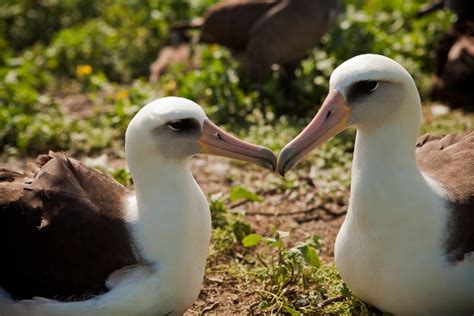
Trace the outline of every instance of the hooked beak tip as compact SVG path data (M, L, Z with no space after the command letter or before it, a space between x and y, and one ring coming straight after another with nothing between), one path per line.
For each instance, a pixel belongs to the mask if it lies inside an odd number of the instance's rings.
M279 154L277 166L279 174L284 177L286 173L293 165L293 158L294 156L292 152L291 147L285 147Z
M277 160L273 152L270 150L264 147L263 147L261 152L265 157L260 160L260 163L258 163L260 166L270 170L272 172L274 172L276 170L277 166Z
M292 168L308 153L330 137L338 133L347 127L349 118L352 109L347 105L343 96L337 89L331 89L319 111L309 124L304 128L302 132L283 148L278 159L278 171L283 177L286 172Z

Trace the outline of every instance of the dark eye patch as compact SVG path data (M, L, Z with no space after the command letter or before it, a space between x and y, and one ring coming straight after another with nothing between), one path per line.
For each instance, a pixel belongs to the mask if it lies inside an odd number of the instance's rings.
M200 131L200 125L198 121L194 119L190 118L185 118L187 119L182 119L170 121L166 124L167 127L174 132L183 134L186 133L192 133Z
M359 81L351 85L348 89L347 95L347 99L348 103L352 103L351 102L369 95L370 94L376 90L379 84L379 82L374 80L365 80L363 81Z
M182 129L184 125L182 120L175 120L177 121L172 121L167 124L172 130L180 130Z

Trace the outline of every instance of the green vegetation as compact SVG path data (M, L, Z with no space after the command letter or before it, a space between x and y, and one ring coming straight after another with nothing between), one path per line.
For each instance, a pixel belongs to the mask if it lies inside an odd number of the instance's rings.
M110 147L121 140L124 128L133 114L150 99L164 95L178 95L192 99L204 106L212 119L235 130L244 130L243 134L266 133L254 130L273 124L295 126L301 116L304 122L315 110L314 105L320 103L327 90L328 77L335 67L349 57L366 52L385 54L401 62L415 75L422 95L426 95L431 64L429 51L439 34L447 28L454 17L446 12L439 12L428 18L417 20L412 16L423 1L368 1L346 1L345 9L331 33L324 37L319 48L313 50L296 71L296 80L292 83L295 99L289 99L282 93L277 71L260 92L242 75L238 65L226 50L216 46L203 46L200 55L200 68L186 72L180 65L176 65L154 85L144 82L150 65L167 39L170 22L199 16L215 0L187 1L57 1L42 1L6 1L0 5L0 148L31 154L41 152L44 148L69 149L88 154ZM63 97L79 93L86 94L88 107L94 110L79 122L77 117L64 115L64 105L68 100Z
M215 45L199 45L199 69L184 70L183 65L175 65L154 84L147 82L149 67L166 42L170 23L199 16L216 0L176 1L147 0L63 1L5 0L0 5L0 144L2 161L43 153L49 150L68 150L70 154L96 155L106 150L109 155L123 158L123 136L130 118L151 99L167 95L177 95L189 98L201 104L212 120L244 138L278 151L297 133L312 116L327 92L329 75L338 64L355 55L368 52L388 55L401 63L414 75L424 101L429 87L432 56L430 52L440 34L446 30L455 18L448 12L439 12L417 21L413 15L424 1L345 0L345 7L332 31L322 39L321 45L310 52L297 69L292 86L294 98L290 98L283 93L278 72L274 73L261 89L250 83L228 51ZM312 178L317 184L317 191L307 175L311 172L308 161L301 162L299 169L305 178L294 172L285 178L271 177L260 188L249 175L237 179L225 178L234 186L226 192L210 197L213 226L212 242L208 263L208 275L232 280L243 291L247 291L255 303L249 305L248 312L299 315L303 313L342 314L378 314L375 310L352 295L338 275L334 265L326 262L320 253L324 243L315 235L306 240L296 240L287 233L274 229L264 235L245 214L232 212L231 205L262 205L267 197L260 195L263 189L288 198L288 192L295 191L301 196L309 192L314 192L306 203L346 205L350 181L349 171L353 148L354 131L350 130L335 137L313 153L312 158L318 171ZM434 118L427 106L422 132L447 133L473 128L474 115L456 111ZM112 169L108 171L121 183L130 186L132 181L126 169Z
M284 242L290 235L286 232L276 230L269 236L263 236L252 231L251 226L243 221L242 215L233 214L228 212L222 199L211 200L211 211L213 222L212 246L208 260L208 274L226 274L228 278L251 287L254 294L258 296L258 300L249 308L249 312L279 314L283 313L294 315L317 313L332 314L361 314L368 315L379 313L355 297L351 293L339 277L334 264L323 263L319 253L322 242L317 236L313 236L304 242L297 242L293 246L289 246ZM255 193L247 192L250 201L255 201ZM233 192L242 188L233 188ZM232 201L232 192L228 198Z

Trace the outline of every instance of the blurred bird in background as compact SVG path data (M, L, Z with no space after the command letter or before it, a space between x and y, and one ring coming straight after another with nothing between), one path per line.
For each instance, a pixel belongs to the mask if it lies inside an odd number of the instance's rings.
M149 81L153 82L157 82L160 76L168 71L169 66L176 64L180 64L184 65L185 69L191 69L197 67L199 54L193 51L190 43L191 39L186 33L180 30L171 30L165 45L160 51L157 58L150 67L150 72Z
M442 0L421 9L418 13L417 17L422 17L434 11L447 8L453 11L456 15L458 19L450 29L441 37L435 50L433 83L430 95L431 99L443 101L454 107L462 107L469 110L474 110L474 91L472 88L474 84L474 2L470 0Z
M251 80L258 83L264 82L270 74L272 65L277 64L283 69L282 77L291 79L297 66L309 50L318 44L321 38L330 28L335 20L340 7L340 0L224 0L209 8L202 18L191 21L178 22L172 27L173 31L183 33L191 29L199 29L198 42L218 44L227 47L242 65ZM156 71L152 69L151 78L157 78Z

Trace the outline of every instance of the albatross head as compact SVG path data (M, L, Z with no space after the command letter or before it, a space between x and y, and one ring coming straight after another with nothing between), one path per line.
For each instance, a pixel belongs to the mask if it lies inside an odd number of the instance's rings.
M335 69L330 78L330 90L318 113L308 125L298 136L285 146L279 156L278 163L278 172L283 175L309 152L329 138L350 126L354 126L359 129L370 130L380 129L392 122L402 126L407 129L417 131L421 118L420 98L414 80L402 66L391 59L380 55L367 54L357 56L348 60Z
M238 159L255 163L271 170L276 167L276 159L273 153L268 149L245 142L227 133L212 123L207 117L199 105L187 99L178 97L166 97L155 100L143 107L134 117L127 128L125 142L127 159L133 172L133 166L147 159L154 161L158 160L178 163L186 161L189 157L199 153L204 153Z

